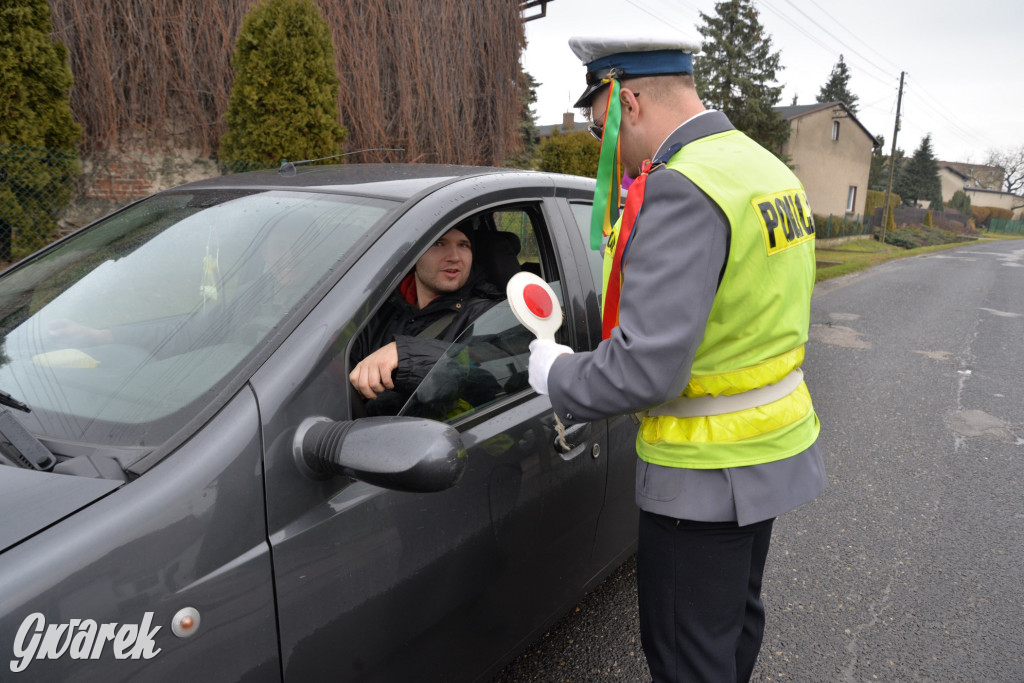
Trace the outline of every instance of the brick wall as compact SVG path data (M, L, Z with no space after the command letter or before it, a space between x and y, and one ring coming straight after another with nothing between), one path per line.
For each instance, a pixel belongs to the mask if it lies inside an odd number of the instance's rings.
M120 201L141 198L153 192L153 183L149 178L150 174L146 165L140 161L123 161L110 163L97 173L92 182L86 191L86 196L93 199L114 200Z

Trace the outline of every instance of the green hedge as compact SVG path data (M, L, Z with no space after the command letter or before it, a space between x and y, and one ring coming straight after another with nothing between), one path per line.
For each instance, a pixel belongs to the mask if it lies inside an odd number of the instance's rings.
M1005 220L1011 220L1013 217L1011 210L998 207L980 206L971 206L971 217L974 218L976 226L981 227L988 228L992 219Z
M858 219L850 219L833 215L825 216L814 214L815 239L824 239L868 234L871 226Z
M897 229L886 232L885 242L902 248L909 249L933 245L953 243L959 241L959 237L954 233L932 227L921 227L901 226Z
M884 191L880 191L868 190L866 196L864 214L867 218L868 222L873 222L873 217L876 209L883 206L885 201L885 195ZM890 207L899 206L902 202L902 198L897 193L890 193Z
M53 25L47 0L3 0L0 10L0 260L19 259L45 245L57 231L57 218L74 193L74 178L80 171L77 145L82 130L72 117L69 93L73 83L65 45L52 39Z
M582 176L596 178L601 145L587 132L576 132L561 134L555 129L550 137L541 142L539 154L540 159L538 167L542 171Z

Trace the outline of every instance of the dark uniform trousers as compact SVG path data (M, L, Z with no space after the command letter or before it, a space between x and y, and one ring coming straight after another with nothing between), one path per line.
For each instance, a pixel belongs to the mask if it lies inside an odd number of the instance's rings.
M765 614L760 595L763 571L769 546L774 518L741 527L735 522L701 522L682 520L640 511L637 569L642 644L654 682L692 682L722 683L749 680L761 645Z

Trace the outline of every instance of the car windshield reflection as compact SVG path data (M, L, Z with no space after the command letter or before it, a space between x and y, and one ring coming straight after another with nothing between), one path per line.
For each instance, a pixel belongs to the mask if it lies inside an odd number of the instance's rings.
M0 285L0 386L32 405L32 431L54 438L122 446L154 446L172 433L205 402L199 400L253 352L342 257L379 221L393 204L384 200L286 191L247 192L224 190L160 194L107 218L5 276Z

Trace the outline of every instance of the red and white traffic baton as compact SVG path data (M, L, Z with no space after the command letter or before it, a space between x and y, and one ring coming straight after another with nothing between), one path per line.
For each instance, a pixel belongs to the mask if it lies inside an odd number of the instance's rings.
M562 323L563 314L554 292L547 282L533 273L519 271L507 282L506 291L510 306L518 321L539 339L553 341L555 333Z
M506 293L512 312L524 327L536 336L537 340L546 340L554 342L556 332L563 322L563 313L554 292L548 283L535 274L523 271L514 275L507 284ZM555 413L555 420L559 443L566 451L570 448L565 440L565 427Z

